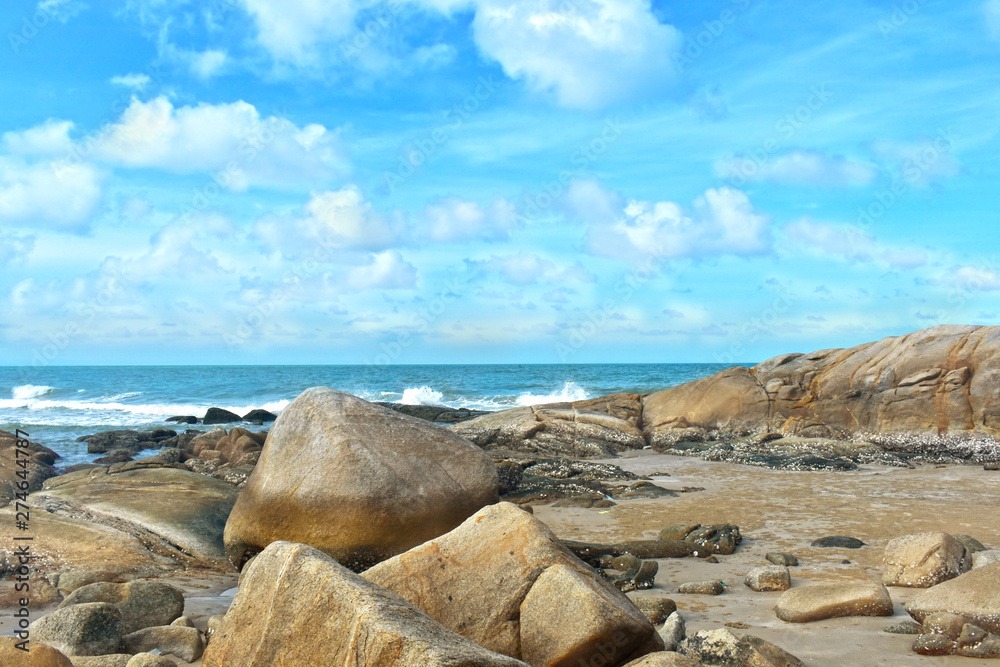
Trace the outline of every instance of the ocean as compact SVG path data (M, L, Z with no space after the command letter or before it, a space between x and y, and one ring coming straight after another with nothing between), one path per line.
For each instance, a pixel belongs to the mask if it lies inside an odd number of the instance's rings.
M58 467L88 462L101 455L88 455L85 444L76 442L77 437L112 429L191 428L206 430L214 427L165 424L165 418L175 415L203 416L208 407L221 407L241 415L259 407L277 414L304 389L315 386L329 386L369 400L493 410L561 401L579 400L617 392L647 393L704 377L730 366L721 364L579 364L575 365L431 365L257 366L136 366L31 368L28 376L15 367L0 367L0 429L13 432L17 427L61 455Z

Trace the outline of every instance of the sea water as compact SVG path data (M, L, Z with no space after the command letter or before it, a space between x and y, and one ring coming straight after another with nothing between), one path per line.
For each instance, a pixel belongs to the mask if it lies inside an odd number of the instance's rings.
M0 366L0 430L13 431L16 427L29 433L32 439L56 450L62 457L59 467L90 461L100 455L87 455L85 444L76 442L77 437L112 429L191 428L206 430L213 427L166 424L165 418L176 415L203 416L208 407L221 407L241 415L259 407L277 414L304 389L315 386L326 386L354 394L367 400L491 410L589 398L616 392L648 393L707 376L727 367L719 364L580 364L570 365L222 366L167 366L57 367L22 369Z

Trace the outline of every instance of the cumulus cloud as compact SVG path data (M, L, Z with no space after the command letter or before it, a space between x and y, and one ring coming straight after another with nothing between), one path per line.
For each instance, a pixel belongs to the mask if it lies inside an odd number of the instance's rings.
M478 0L473 25L475 41L484 55L498 62L510 78L523 80L533 91L553 93L563 106L591 108L660 89L675 77L674 57L682 45L681 33L672 26L659 23L646 0L577 0L569 4L562 0Z
M623 208L613 212L613 216L599 219L591 216L587 236L588 249L594 254L622 259L632 259L652 255L668 258L691 258L718 255L748 256L765 254L771 251L771 229L769 217L755 211L747 195L741 191L725 187L710 189L696 199L689 210L671 201L654 202L630 200Z
M516 254L494 255L484 260L467 260L467 264L475 271L484 274L495 274L510 284L522 286L539 283L551 284L593 282L593 277L578 263L568 266L559 266L552 261L532 253L522 252Z
M275 116L262 117L254 106L242 101L217 105L205 104L175 108L167 98L162 96L145 103L134 98L119 121L106 126L101 134L95 153L99 159L129 167L154 167L179 172L207 171L218 172L220 183L233 190L242 190L251 185L283 186L305 181L312 182L327 180L343 172L344 162L338 137L322 125L314 124L299 127L286 119Z
M504 199L498 199L485 209L477 203L456 198L443 198L427 206L423 213L423 220L427 227L427 234L431 240L441 242L451 242L466 241L475 239L496 240L507 238L518 222L517 210L513 204Z
M883 262L894 268L915 268L927 263L928 257L926 252L916 248L892 247L879 243L875 237L856 226L837 225L805 218L785 226L784 235L790 247L822 255L836 257L853 262Z
M0 222L15 224L22 223L41 224L68 231L82 231L87 228L102 199L102 180L100 172L90 165L68 165L57 162L28 163L20 159L0 157Z
M74 126L73 122L50 119L44 123L21 132L11 131L5 132L3 136L3 143L8 152L21 155L45 156L66 155L73 147L73 142L69 135Z
M473 10L472 36L482 55L497 62L509 77L523 81L531 91L553 95L561 105L577 108L594 108L625 99L654 95L676 78L675 57L682 45L682 36L675 27L659 23L646 0L424 0L414 3L424 9L446 13L468 8ZM259 43L279 62L305 67L321 66L330 47L358 34L354 19L364 4L347 0L324 2L314 0L240 0L257 25ZM413 56L431 68L454 57L454 51L441 45L417 47Z
M800 185L826 187L848 187L869 185L878 177L878 170L872 165L842 156L828 156L818 151L795 150L763 160L742 155L736 155L716 163L716 172L718 176L736 184L761 181L784 185Z
M315 192L304 206L300 216L268 216L258 221L255 228L256 235L269 246L276 248L288 257L297 257L313 252L317 247L374 250L386 249L400 238L405 228L404 221L399 213L384 214L373 207L356 185L348 185L336 191Z
M397 250L388 250L373 255L369 264L353 268L348 275L348 282L354 289L415 289L417 280L417 271L415 267L403 258Z

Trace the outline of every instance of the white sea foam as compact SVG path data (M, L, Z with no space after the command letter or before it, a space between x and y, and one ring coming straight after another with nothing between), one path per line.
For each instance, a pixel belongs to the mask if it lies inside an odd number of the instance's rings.
M424 405L441 406L445 405L444 401L444 397L442 393L427 386L422 386L415 388L408 388L404 389L402 397L396 402L406 405Z
M28 384L14 387L11 392L13 399L30 399L45 395L55 390L55 387L47 386L41 386Z
M211 405L203 404L129 404L116 400L139 394L131 393L112 396L102 400L49 400L33 398L0 399L0 409L16 409L29 410L33 413L30 418L33 423L58 425L69 424L82 425L115 421L140 423L144 421L158 421L167 416L180 415L202 416ZM219 406L229 411L241 415L245 414L256 408L261 408L277 414L289 404L291 400L278 400L261 405Z
M545 395L539 395L528 393L524 393L519 395L516 400L517 405L522 406L536 405L550 403L579 401L584 400L590 397L589 393L574 382L565 382L561 390L556 393Z

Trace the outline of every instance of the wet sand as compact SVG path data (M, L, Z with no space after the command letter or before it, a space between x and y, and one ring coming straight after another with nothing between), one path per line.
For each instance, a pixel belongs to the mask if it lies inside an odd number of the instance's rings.
M989 548L1000 548L1000 472L983 471L982 466L925 466L913 470L873 466L846 472L804 472L782 471L675 456L636 452L608 462L641 475L651 475L654 482L665 488L704 487L704 491L684 492L677 497L624 501L606 510L535 506L535 514L563 538L599 542L653 538L667 525L682 523L731 523L739 526L744 539L734 555L718 557L720 564L710 564L695 558L661 560L655 588L629 595L668 596L675 600L691 634L699 630L723 627L726 623L747 624L749 628L731 628L735 634L752 633L785 648L812 667L870 666L989 665L998 661L953 657L925 657L910 651L915 637L881 632L886 625L909 619L902 605L919 590L894 587L889 589L897 610L894 617L833 619L805 624L788 624L776 618L772 609L780 593L756 593L743 584L745 574L754 567L768 564L764 557L771 550L797 555L801 565L790 568L793 587L817 583L857 580L881 580L883 547L891 539L904 534L935 530L974 536ZM677 588L682 582L712 580L724 581L728 589L720 596L678 595ZM822 549L809 546L814 539L831 535L857 536L868 545L860 549Z

